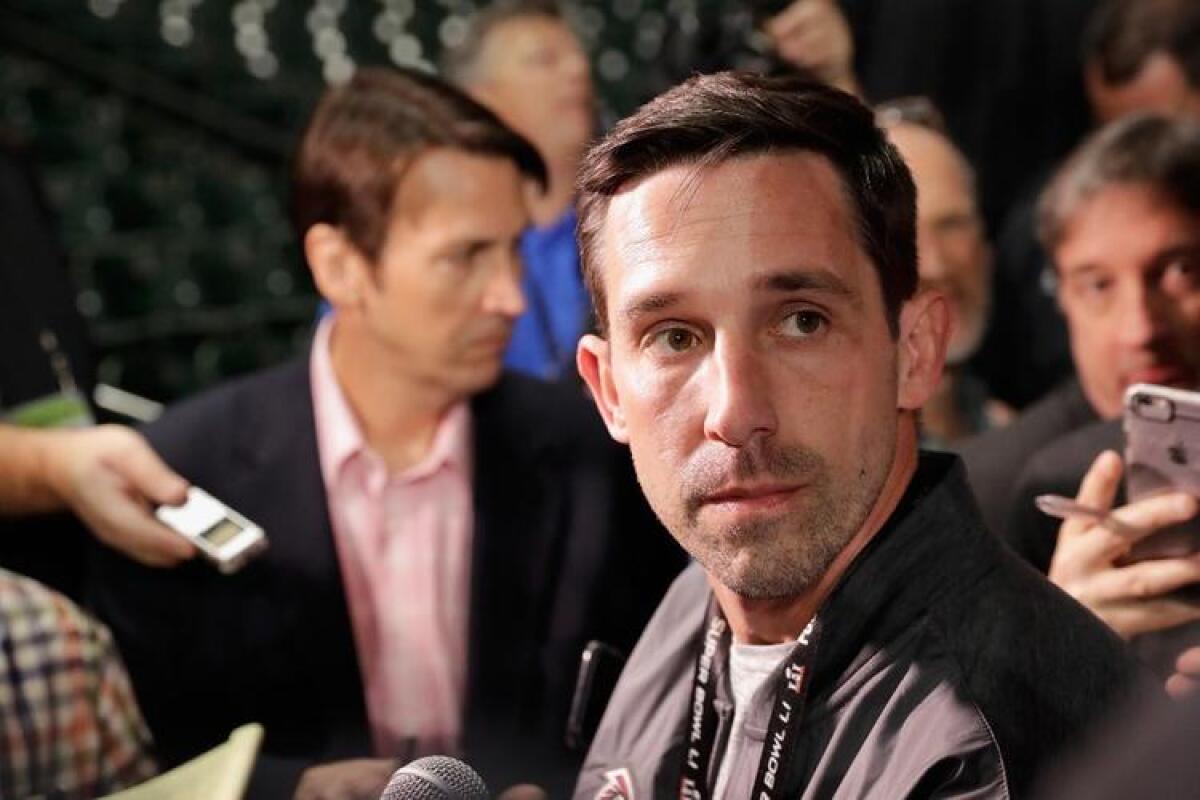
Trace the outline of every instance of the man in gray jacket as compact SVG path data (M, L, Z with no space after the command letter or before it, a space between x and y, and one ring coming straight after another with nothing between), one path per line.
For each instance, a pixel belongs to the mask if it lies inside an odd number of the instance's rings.
M913 186L908 171L864 107L848 95L804 81L726 73L694 79L664 94L621 123L589 153L581 176L580 245L601 333L582 340L577 362L612 436L630 445L642 487L660 518L697 562L674 585L631 657L596 736L577 787L576 798L1007 797L1024 793L1040 764L1058 753L1138 680L1120 642L1087 612L1025 566L986 533L954 457L917 455L916 415L939 381L951 321L943 296L917 287Z

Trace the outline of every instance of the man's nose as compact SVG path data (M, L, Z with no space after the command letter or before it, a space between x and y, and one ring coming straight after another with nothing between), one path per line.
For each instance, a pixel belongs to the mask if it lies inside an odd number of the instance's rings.
M577 80L586 80L590 78L590 64L586 55L581 51L566 54L563 60L563 65L564 71L569 78Z
M493 267L489 282L485 290L483 308L485 312L512 318L520 316L526 310L526 299L522 288L523 264L519 254L513 253L500 258Z
M1122 299L1118 317L1114 322L1117 335L1122 344L1133 347L1143 347L1148 345L1158 337L1165 326L1167 309L1158 293L1152 289L1139 285L1131 288Z
M766 356L747 344L725 340L718 342L712 354L707 388L709 399L705 423L705 437L735 447L741 447L750 443L758 435L769 436L777 432L778 420L774 407Z

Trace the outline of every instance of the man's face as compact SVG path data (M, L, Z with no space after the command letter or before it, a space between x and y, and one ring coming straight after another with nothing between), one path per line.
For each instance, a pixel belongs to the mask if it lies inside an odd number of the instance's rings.
M955 323L946 361L951 364L963 363L977 350L985 332L990 310L990 282L991 252L985 240L975 200L972 179L964 159L945 137L929 129L902 122L889 130L889 135L911 170L917 190L919 269L922 284L942 291L948 300Z
M524 310L518 240L528 221L522 195L522 177L509 159L476 155L452 149L434 149L418 157L405 173L398 189L385 242L368 279L363 281L359 308L367 340L374 350L385 352L387 364L420 382L462 397L480 391L496 380L515 318Z
M534 143L547 159L554 160L564 153L577 158L593 134L595 110L589 62L577 38L565 24L552 18L535 15L515 18L500 24L488 33L468 89L482 102L487 105L511 127Z
M876 269L859 246L846 194L832 165L817 155L799 153L738 158L697 173L691 165L667 169L612 197L599 237L597 254L608 299L610 340L588 337L580 347L580 365L614 437L630 444L639 479L652 506L673 535L721 584L746 597L790 596L812 585L860 527L876 501L895 454L899 419L897 346L888 328Z
M1089 64L1085 69L1085 84L1096 120L1102 124L1136 112L1155 112L1170 115L1186 115L1200 118L1200 93L1188 83L1186 74L1176 60L1166 53L1158 52L1147 58L1141 70L1127 83L1116 85L1107 83L1097 65Z
M1113 185L1083 203L1071 219L1054 254L1059 276L1059 303L1067 319L1075 367L1090 403L1103 418L1120 416L1124 390L1136 381L1195 388L1200 377L1200 218L1179 208L1145 185Z

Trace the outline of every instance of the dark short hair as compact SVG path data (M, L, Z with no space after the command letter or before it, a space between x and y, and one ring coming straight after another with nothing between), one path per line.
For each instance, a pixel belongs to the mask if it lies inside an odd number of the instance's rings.
M1075 151L1058 171L1040 197L1037 213L1038 236L1047 253L1052 253L1062 241L1066 229L1082 205L1106 188L1116 185L1145 186L1161 194L1164 199L1189 212L1200 214L1200 123L1151 113L1132 115L1116 120L1092 135Z
M471 83L477 64L489 37L497 28L514 20L532 18L549 19L558 22L565 22L559 4L553 0L499 0L486 8L477 12L468 19L466 34L462 42L443 51L439 63L440 73L459 87Z
M915 190L909 169L876 123L873 112L849 94L794 76L768 76L744 72L724 72L694 77L659 96L622 121L586 154L578 182L579 198L578 234L584 278L591 293L600 330L606 331L606 299L597 254L598 240L610 199L628 184L680 164L693 164L700 169L743 156L796 151L811 152L827 158L838 173L853 211L860 243L878 272L889 328L897 333L900 306L915 293L918 281L915 223Z
M1165 53L1178 63L1191 86L1200 87L1200 5L1193 0L1106 0L1097 7L1090 18L1082 40L1084 63L1096 65L1105 83L1118 86L1133 80L1144 66L1146 60L1156 52Z
M545 186L547 178L545 165L532 144L503 124L492 112L436 77L415 70L374 68L358 70L346 84L328 90L320 99L300 142L292 172L292 221L300 238L315 224L324 223L338 227L367 258L375 260L384 241L395 195L405 172L417 157L431 148L445 148L511 160L521 172Z

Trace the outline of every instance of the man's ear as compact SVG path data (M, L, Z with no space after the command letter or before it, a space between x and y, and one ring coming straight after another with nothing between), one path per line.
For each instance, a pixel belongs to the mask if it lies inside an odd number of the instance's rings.
M1054 267L1054 296L1057 309L1064 319L1068 319L1064 302L1065 289L1061 274L1058 271L1057 267Z
M619 442L628 444L628 436L619 396L613 377L611 365L611 347L608 341L594 334L588 334L581 339L577 347L577 369L587 385L611 436Z
M304 253L318 291L335 309L359 306L363 298L364 281L368 279L369 265L358 250L338 228L319 222L308 229L303 240Z
M900 316L897 365L898 371L898 407L904 410L918 410L936 390L941 378L950 331L950 310L943 294L937 290L923 289L903 305Z

